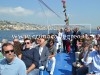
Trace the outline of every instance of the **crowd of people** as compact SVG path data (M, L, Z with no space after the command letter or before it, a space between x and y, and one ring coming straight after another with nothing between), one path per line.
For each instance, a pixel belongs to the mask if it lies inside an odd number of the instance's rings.
M21 42L16 38L13 39L13 42L9 43L8 41L4 40L2 44L2 49L1 51L4 57L1 61L0 59L0 75L9 75L7 74L12 75L12 74L15 75L39 75L39 70L47 70L50 75L53 75L55 67L56 61L55 57L56 53L56 48L54 44L54 39L49 38L47 42L46 38L42 37L37 37L36 39L30 38L27 37L27 38L22 39L25 41L23 43L19 43ZM48 67L50 60L52 63L51 69L48 69ZM12 68L13 69L16 68L13 72Z
M71 29L70 27L66 27L65 29L58 30L57 34L51 34L43 36L44 35L38 36L35 38L25 37L23 38L23 42L18 39L19 38L14 38L12 42L9 43L6 39L2 41L1 46L2 44L1 51L3 55L3 59L0 60L0 75L39 75L39 71L42 70L46 70L50 75L54 75L54 71L56 63L56 59L55 57L57 53L62 52L69 54L72 52L75 53L75 60L72 65L72 75L100 75L100 28L97 33L98 34L90 34L90 35L86 33L82 34L80 30L79 32L79 28L76 28L72 30ZM49 62L52 62L50 69L48 68Z

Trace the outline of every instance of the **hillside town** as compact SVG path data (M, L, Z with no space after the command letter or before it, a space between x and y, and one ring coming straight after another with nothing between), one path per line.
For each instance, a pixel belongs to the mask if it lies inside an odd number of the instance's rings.
M64 27L61 25L56 26L54 25L43 25L33 24L20 22L16 22L4 21L0 21L0 30L47 30L48 28L52 30L56 30L62 28Z

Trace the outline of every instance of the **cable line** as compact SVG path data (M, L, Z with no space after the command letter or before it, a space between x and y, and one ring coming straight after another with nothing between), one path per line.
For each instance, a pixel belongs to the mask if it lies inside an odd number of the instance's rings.
M58 17L61 18L58 14L54 11L44 2L42 1L44 0L37 0L39 1L51 11Z

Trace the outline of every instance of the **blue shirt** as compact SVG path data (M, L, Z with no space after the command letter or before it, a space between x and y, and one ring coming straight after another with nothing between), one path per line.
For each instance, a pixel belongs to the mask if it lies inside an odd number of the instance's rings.
M87 61L86 65L92 64L92 71L96 73L100 73L100 54L96 51L94 51L90 53L88 58Z
M0 61L0 75L26 75L26 67L23 61L16 57L15 57L13 61L10 63L9 64L6 58L5 58Z

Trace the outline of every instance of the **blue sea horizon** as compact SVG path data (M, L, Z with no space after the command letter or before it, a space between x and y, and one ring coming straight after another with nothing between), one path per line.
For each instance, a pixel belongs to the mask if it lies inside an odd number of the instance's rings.
M33 36L33 37L37 35L47 35L48 34L48 30L0 30L0 41L3 39L7 39L11 41L12 40L14 36L25 36L23 35ZM98 31L94 30L89 31L91 30L81 30L82 34L85 33L91 34L89 33L91 32L92 34L96 34L96 32ZM49 30L49 35L51 33L56 34L57 32L57 30Z

